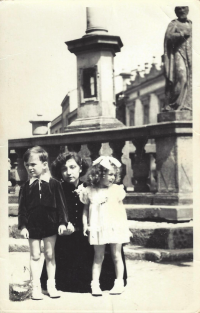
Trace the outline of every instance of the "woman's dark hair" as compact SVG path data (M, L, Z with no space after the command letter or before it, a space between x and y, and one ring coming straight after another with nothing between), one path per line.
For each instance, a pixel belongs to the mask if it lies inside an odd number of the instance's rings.
M97 164L93 166L89 169L87 176L87 185L96 187L99 185L100 181L104 174L106 174L109 170L102 166L103 165ZM113 164L111 164L114 169L116 173L116 177L114 183L115 183L119 182L121 177L120 176L121 171L120 168L116 167L116 165L112 163Z
M62 178L61 170L68 160L73 159L74 159L77 164L82 170L80 174L80 176L84 176L89 166L86 160L79 155L75 152L65 152L60 154L59 154L55 161L52 163L51 168L51 172L53 177L59 180L63 179Z
M35 147L30 148L25 152L23 156L23 160L24 162L28 162L28 160L31 154L38 154L39 156L40 161L43 162L48 162L48 154L42 147L38 146L33 146Z

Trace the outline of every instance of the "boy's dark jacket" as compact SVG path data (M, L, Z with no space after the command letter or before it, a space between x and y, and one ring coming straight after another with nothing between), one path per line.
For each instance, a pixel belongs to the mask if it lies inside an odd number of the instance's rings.
M48 210L53 211L57 211L58 221L58 226L63 224L67 226L68 222L68 211L66 202L61 183L54 179L50 177L49 182L41 180L41 197L40 199L39 186L39 179L34 180L32 184L30 184L30 180L26 181L24 185L21 187L19 195L19 201L18 224L18 229L22 229L27 226L28 219L32 211L37 207L41 206L45 206Z

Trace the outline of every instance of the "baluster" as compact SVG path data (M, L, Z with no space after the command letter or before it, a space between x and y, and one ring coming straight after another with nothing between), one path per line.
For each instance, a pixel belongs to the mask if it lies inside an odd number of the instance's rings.
M123 154L123 152L122 151L125 144L125 141L112 141L110 142L109 143L109 144L111 148L113 151L112 156L119 160L122 164L121 171L121 183L122 183L124 178L126 174L126 165L122 163L121 159Z
M150 156L150 176L149 174L150 178L150 191L152 192L156 192L157 190L157 179L156 162L156 155L155 153L151 153Z
M15 163L14 161L15 169L15 175L16 183L20 185L28 179L28 175L24 165L23 156L26 151L29 148L17 148L15 150L17 154L17 159Z
M8 179L9 183L9 187L14 186L16 185L16 181L17 165L18 165L17 160L17 154L14 149L11 149L9 152L9 158L8 160L9 164Z
M132 139L132 142L136 148L136 150L134 154L133 153L131 158L132 164L134 178L133 176L134 183L133 181L134 187L134 191L137 192L148 192L150 189L147 183L150 169L150 159L144 148L146 144L148 139L144 138L140 139Z
M96 160L99 156L99 152L101 148L101 143L95 142L91 143L88 143L87 146L90 152L90 157L92 161Z
M133 171L131 166L130 151L130 142L128 141L126 141L124 148L122 150L123 154L122 159L122 163L125 164L126 170L126 174L123 180L123 183L126 188L127 193L128 192L132 192L134 191L134 187L132 183Z

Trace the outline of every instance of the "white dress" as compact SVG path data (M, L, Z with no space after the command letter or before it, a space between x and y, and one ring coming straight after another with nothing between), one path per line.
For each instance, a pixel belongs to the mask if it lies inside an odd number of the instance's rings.
M80 197L80 201L84 203L89 205L89 243L92 245L98 245L110 243L126 243L130 241L130 238L126 212L122 202L126 194L124 190L124 185L119 185L114 184L107 188L101 188L87 187L82 190L79 195Z

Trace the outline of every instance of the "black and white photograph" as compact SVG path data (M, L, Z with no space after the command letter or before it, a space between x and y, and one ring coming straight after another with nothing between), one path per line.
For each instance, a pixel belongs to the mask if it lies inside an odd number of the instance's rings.
M117 313L134 312L200 312L200 194L200 125L200 77L200 0L180 1L132 1L10 0L0 0L0 93L1 105L0 118L1 198L0 221L0 312L95 312Z

